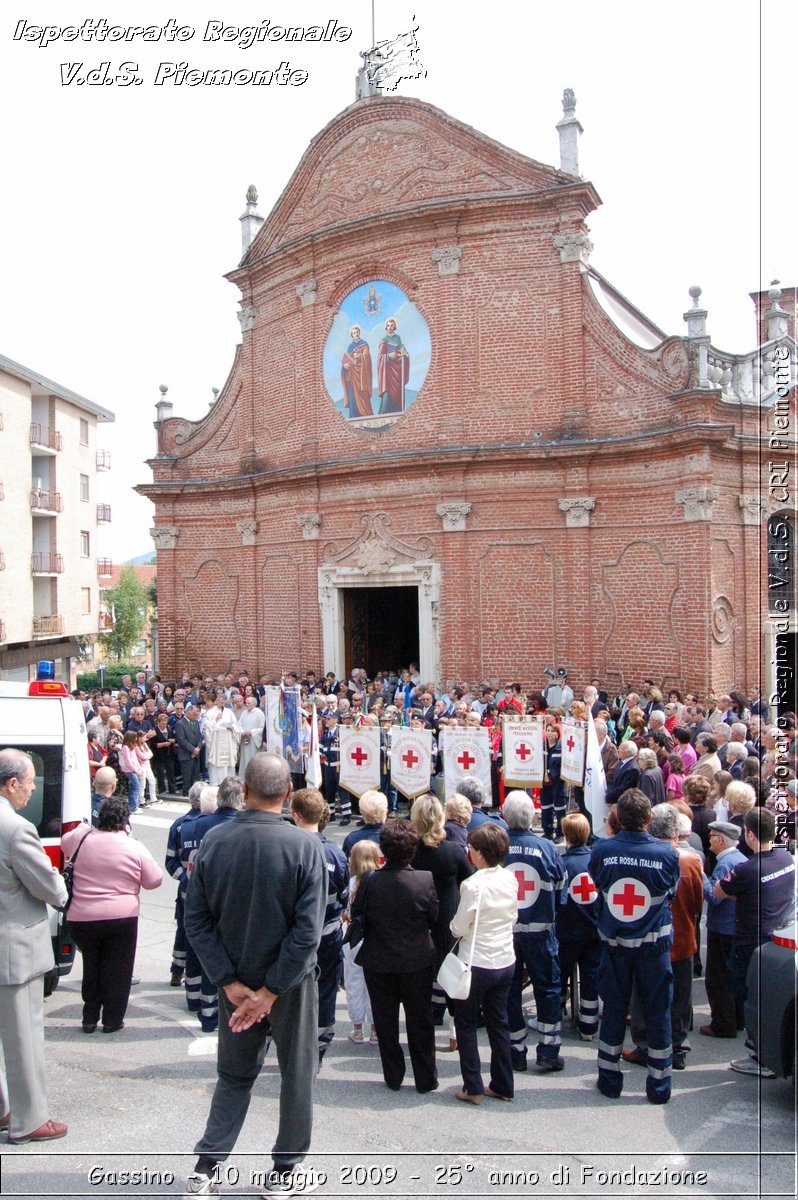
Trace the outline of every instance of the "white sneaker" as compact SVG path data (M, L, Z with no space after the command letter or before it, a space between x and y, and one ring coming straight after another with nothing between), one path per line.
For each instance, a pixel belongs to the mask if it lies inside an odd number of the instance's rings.
M771 1079L776 1078L775 1073L761 1064L753 1057L741 1058L743 1059L734 1060L729 1063L729 1068L734 1071L741 1074L756 1076L762 1078Z
M354 1028L348 1033L348 1040L357 1044L363 1044L365 1040L362 1026L359 1030Z
M261 1200L269 1200L273 1197L286 1197L306 1195L316 1190L319 1186L320 1182L316 1177L312 1170L308 1171L300 1167L281 1172L276 1170L272 1171L265 1191L262 1195Z
M183 1200L192 1200L193 1197L200 1196L220 1195L221 1191L220 1187L210 1176L200 1173L194 1172L188 1176L186 1183L186 1187Z

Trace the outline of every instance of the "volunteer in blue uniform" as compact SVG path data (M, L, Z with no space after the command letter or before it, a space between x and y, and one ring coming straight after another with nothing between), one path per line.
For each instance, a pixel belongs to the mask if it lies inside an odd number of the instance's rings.
M600 1025L597 1087L604 1096L618 1098L623 1090L623 1077L619 1065L626 1028L626 1021L633 984L639 998L648 1038L648 1072L645 1091L651 1103L662 1104L670 1100L672 1062L671 1023L672 971L669 957L673 931L669 899L675 895L680 875L678 852L673 846L654 838L647 830L651 817L651 802L638 788L629 788L617 800L617 815L621 830L615 837L595 843L587 870L601 893L598 927L603 946L598 988L604 1004Z
M566 812L566 801L564 784L561 778L561 745L557 724L551 723L546 726L544 737L544 749L545 767L543 785L541 789L541 820L544 837L550 840L561 839L561 824Z
M187 813L182 814L172 823L168 834L165 864L166 870L178 883L175 908L176 930L172 953L171 974L170 984L174 987L179 987L183 980L186 962L186 939L184 923L184 912L185 896L188 880L188 873L180 858L180 830L185 823L192 824L200 815L200 795L205 785L199 781L191 785L188 796L191 807Z
M290 810L295 825L319 838L324 853L328 885L327 901L321 938L317 952L318 968L318 1044L320 1065L334 1037L337 993L343 979L342 916L347 900L349 873L347 858L339 847L326 839L322 832L329 819L330 808L319 791L311 787L291 793Z
M513 931L516 967L508 998L508 1014L511 1032L513 1071L527 1071L527 1027L522 1008L522 989L524 973L528 973L533 989L537 1012L538 1037L536 1069L540 1073L562 1070L564 1063L560 1055L561 1037L561 988L555 920L564 873L561 857L551 842L537 836L531 830L535 804L525 792L516 790L507 794L503 811L509 830L509 848L504 868L516 876L518 888L518 919Z
M598 891L588 871L591 851L587 844L591 831L589 819L583 813L570 813L563 819L562 828L567 847L562 857L565 879L556 918L556 931L559 949L559 961L563 993L574 969L578 967L579 989L578 1029L583 1040L590 1041L598 1030L599 1007L598 992L598 975L601 958L601 943L598 931Z

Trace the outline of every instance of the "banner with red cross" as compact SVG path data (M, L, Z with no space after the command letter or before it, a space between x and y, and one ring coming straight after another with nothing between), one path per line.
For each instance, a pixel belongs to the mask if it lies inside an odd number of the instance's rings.
M579 905L590 905L598 899L598 890L592 878L588 872L581 872L574 876L569 885L568 892L571 899Z
M339 780L340 786L358 797L367 791L380 788L380 731L376 728L349 728L343 726L339 728L340 750L340 769Z
M586 740L587 723L573 719L567 718L562 721L561 732L561 777L564 781L581 787L584 782Z
M404 797L411 801L418 796L430 791L432 739L432 731L415 729L394 727L391 731L391 783Z
M516 787L525 788L542 786L544 775L543 727L541 722L535 721L518 722L505 720L503 727L503 759L505 788Z
M464 729L443 728L442 737L442 745L444 760L444 789L447 797L457 791L457 784L464 775L476 777L483 783L487 790L489 803L491 794L490 753L489 729L483 728Z

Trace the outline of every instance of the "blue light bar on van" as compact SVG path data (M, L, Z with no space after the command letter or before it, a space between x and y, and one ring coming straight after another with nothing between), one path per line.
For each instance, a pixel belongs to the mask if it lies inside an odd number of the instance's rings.
M55 662L51 660L42 660L37 663L37 668L36 681L55 680Z

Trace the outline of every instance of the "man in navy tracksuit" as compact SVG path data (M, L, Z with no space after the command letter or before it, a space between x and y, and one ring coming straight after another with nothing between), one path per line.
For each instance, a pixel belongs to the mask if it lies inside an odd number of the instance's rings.
M648 1073L645 1092L652 1103L665 1103L670 1099L672 1062L671 1023L672 972L669 953L673 934L669 899L675 895L680 875L678 851L670 844L656 839L646 831L651 818L651 802L638 788L629 788L619 797L616 808L621 830L615 837L601 840L594 845L588 872L601 893L598 927L603 946L598 988L604 1004L600 1028L597 1087L606 1097L617 1098L622 1092L623 1078L619 1064L626 1028L626 1020L633 984L639 998L648 1038Z
M524 971L528 972L533 988L537 1013L538 1040L536 1068L539 1073L562 1070L564 1063L559 1053L561 1042L561 990L557 940L554 926L560 890L563 885L564 872L561 857L551 842L537 836L530 831L535 807L526 792L512 791L506 796L503 813L509 828L509 851L504 865L516 878L518 886L518 919L514 929L516 967L508 998L508 1014L511 1032L513 1071L527 1071L527 1027L522 1008L522 988Z
M173 822L169 830L165 860L165 866L168 872L178 883L178 889L175 908L176 930L172 953L171 974L171 986L179 987L183 980L186 962L186 948L187 944L184 923L184 908L185 896L188 880L188 873L180 857L180 831L184 824L191 825L200 815L200 795L204 785L198 782L192 785L188 796L191 806L187 813L181 815Z
M291 814L295 825L318 838L324 853L328 885L327 901L321 938L317 952L318 968L318 1034L319 1066L334 1037L337 993L343 978L342 914L347 901L349 882L349 872L347 858L339 847L325 838L322 831L328 822L329 808L320 792L313 788L305 788L292 793L290 803Z
M592 851L586 844L591 832L590 821L581 813L572 813L563 818L562 826L567 846L562 860L566 876L556 917L556 931L559 948L559 964L564 993L570 976L578 964L579 976L579 998L578 1029L583 1040L590 1041L598 1030L598 976L601 958L601 942L598 931L598 891L588 871Z

